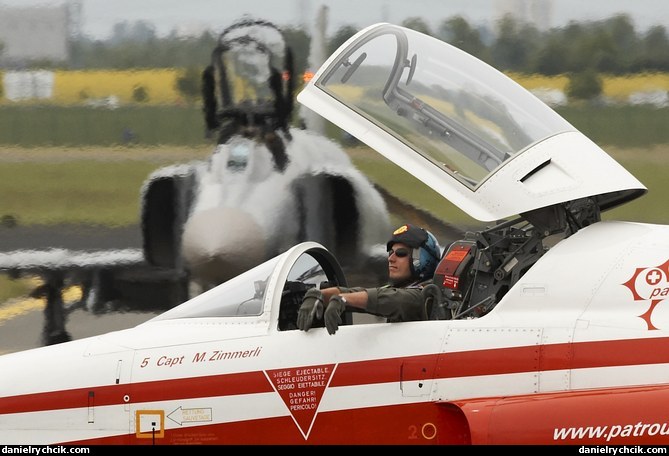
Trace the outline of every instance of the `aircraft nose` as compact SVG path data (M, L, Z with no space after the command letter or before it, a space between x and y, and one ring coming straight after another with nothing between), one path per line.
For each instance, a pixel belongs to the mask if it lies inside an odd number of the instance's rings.
M198 212L192 215L185 225L182 240L183 256L191 272L193 280L211 286L219 284L232 278L259 264L265 260L265 247L264 236L260 227L249 214L234 208L216 208Z

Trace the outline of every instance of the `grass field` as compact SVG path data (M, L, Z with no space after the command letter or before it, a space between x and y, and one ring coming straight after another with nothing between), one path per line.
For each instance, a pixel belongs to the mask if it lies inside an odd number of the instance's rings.
M60 147L28 148L0 146L0 212L0 217L11 216L20 224L56 224L65 222L84 223L95 225L124 226L139 223L141 185L151 172L159 167L174 163L180 163L207 157L211 152L211 146L189 147L168 146L148 148L132 147L90 148L72 148ZM0 304L11 298L28 294L35 287L33 278L12 279L5 275L0 275Z
M144 148L171 145L178 147L199 148L211 143L206 137L201 105L177 106L129 106L112 110L95 108L46 106L0 106L0 145L19 145L25 148L62 146L72 148L111 147L115 145L131 145ZM581 105L557 108L557 112L592 140L601 145L629 148L643 148L656 144L669 144L669 108L655 108L651 106L596 106ZM330 125L328 133L333 138L341 137L341 131Z
M141 186L150 173L159 167L207 157L214 146L205 136L201 102L186 104L175 90L174 82L178 71L134 72L57 72L54 102L42 105L37 102L15 103L0 99L0 217L9 216L24 225L50 225L68 222L115 226L128 226L139 222ZM669 108L658 109L648 106L596 106L578 105L555 109L567 120L610 153L649 188L648 194L619 208L604 213L603 218L669 224L669 212L665 201L669 179ZM357 166L379 185L393 189L394 194L455 225L475 227L482 225L406 173L388 163L380 156L361 155L353 148L351 154ZM669 90L669 73L620 78L605 78L604 94L613 100L624 101L632 92L642 90ZM548 88L564 90L567 77L545 78L534 76L510 75L527 89ZM0 301L27 293L34 285L30 282L11 280L0 274ZM122 106L114 109L84 107L84 102L111 96L117 96ZM147 89L148 99L143 103L133 102L133 90L137 85ZM341 138L341 132L330 124L328 132L332 138Z
M158 148L97 148L93 149L67 148L26 149L20 148L0 148L0 192L3 196L0 200L0 216L11 215L21 224L55 224L68 222L115 226L124 226L137 223L139 215L140 188L142 184L152 171L167 164L184 162L204 157L210 153L211 147L188 148L171 146Z
M161 166L205 158L211 153L211 146L189 147L167 146L160 147L32 148L0 147L0 217L11 215L21 224L56 224L66 222L86 223L94 225L122 226L139 223L141 185L150 173ZM608 152L643 182L650 189L648 194L619 208L604 213L602 218L669 224L669 215L665 197L669 183L669 144L647 148L607 148ZM441 219L457 226L474 227L482 225L424 185L377 154L361 154L357 147L349 150L354 162L373 182L390 189L395 195L424 209ZM26 294L33 284L0 276L0 303L11 297Z
M0 216L11 215L22 224L55 224L67 222L88 223L95 225L122 226L138 223L141 185L151 172L162 166L205 158L211 151L211 146L189 147L164 146L147 148L44 148L36 149L0 147ZM665 201L669 172L669 145L647 148L610 148L606 150L649 188L649 193L635 201L605 213L603 217L657 223L669 223L669 213ZM475 221L418 181L377 154L359 154L354 147L350 152L355 164L374 182L389 189L400 198L418 203L421 207L454 224L475 225Z
M604 149L634 175L649 189L647 194L618 208L605 212L601 217L606 220L623 220L665 224L669 224L669 210L666 203L666 194L669 189L669 144L653 146L646 149L609 147ZM472 227L480 226L481 222L476 221L433 191L403 171L395 169L392 173L387 172L392 165L381 165L377 162L357 159L355 153L353 156L357 166L375 182L394 191L397 196L407 201L420 201L420 206L442 219L456 225Z

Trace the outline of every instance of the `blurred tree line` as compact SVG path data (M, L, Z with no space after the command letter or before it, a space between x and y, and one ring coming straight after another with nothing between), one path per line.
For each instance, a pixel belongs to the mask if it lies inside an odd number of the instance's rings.
M501 70L532 74L553 75L584 71L590 69L597 72L617 75L642 72L669 72L669 39L665 26L657 25L642 33L637 32L629 15L621 14L602 21L571 22L565 27L541 31L530 24L517 21L512 16L505 16L496 23L496 30L473 26L461 16L453 16L441 22L435 31L422 18L414 17L404 20L401 25L423 32L456 46ZM200 66L207 64L218 37L209 31L198 37L181 37L175 32L164 38L157 37L153 24L143 21L130 24L126 22L116 24L111 38L105 41L98 41L82 38L72 42L72 68L103 68L118 69L141 68L166 68ZM286 38L296 57L296 71L302 71L306 68L310 37L305 29L291 26L283 28ZM352 26L342 26L328 40L328 51L332 51L359 30Z
M669 72L669 40L665 26L657 25L642 33L637 32L630 17L622 13L600 21L571 22L565 27L541 31L531 24L515 20L512 16L505 16L497 22L494 31L484 27L476 27L460 16L453 16L442 21L434 31L421 17L406 18L401 25L417 30L449 43L477 57L502 71L551 76L565 74L570 76L567 94L570 98L593 98L601 93L602 85L599 74L621 75L644 72ZM80 38L71 43L71 60L67 67L75 69L187 68L177 84L183 94L191 98L198 96L200 71L209 63L211 54L217 43L218 36L210 31L196 37L182 37L174 31L167 37L158 37L152 24L143 20L132 23L125 22L116 24L111 38L103 41ZM290 26L282 29L295 57L295 70L299 75L306 70L311 38L305 28ZM359 30L346 24L328 38L328 49L330 53Z

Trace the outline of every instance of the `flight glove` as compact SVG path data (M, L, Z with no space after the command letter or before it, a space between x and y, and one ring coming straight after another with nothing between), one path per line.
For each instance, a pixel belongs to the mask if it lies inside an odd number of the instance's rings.
M346 310L346 300L342 296L337 294L331 297L325 312L325 325L329 334L332 335L337 331L339 326L342 322L341 314Z
M305 294L303 298L302 303L298 311L297 325L300 330L307 331L311 328L314 321L314 319L322 319L324 306L323 305L323 296L320 290L311 287Z

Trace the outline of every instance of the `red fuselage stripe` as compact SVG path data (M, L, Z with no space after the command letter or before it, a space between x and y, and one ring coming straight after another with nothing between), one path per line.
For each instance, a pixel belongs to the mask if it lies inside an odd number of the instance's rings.
M339 364L330 383L330 387L363 385L390 382L507 374L528 372L669 363L669 338L648 338L644 339L587 342L502 348L353 362ZM212 397L273 392L273 388L262 371L251 372L105 386L46 392L0 398L0 414L55 410L62 409L122 404L129 403L155 402L188 398Z

